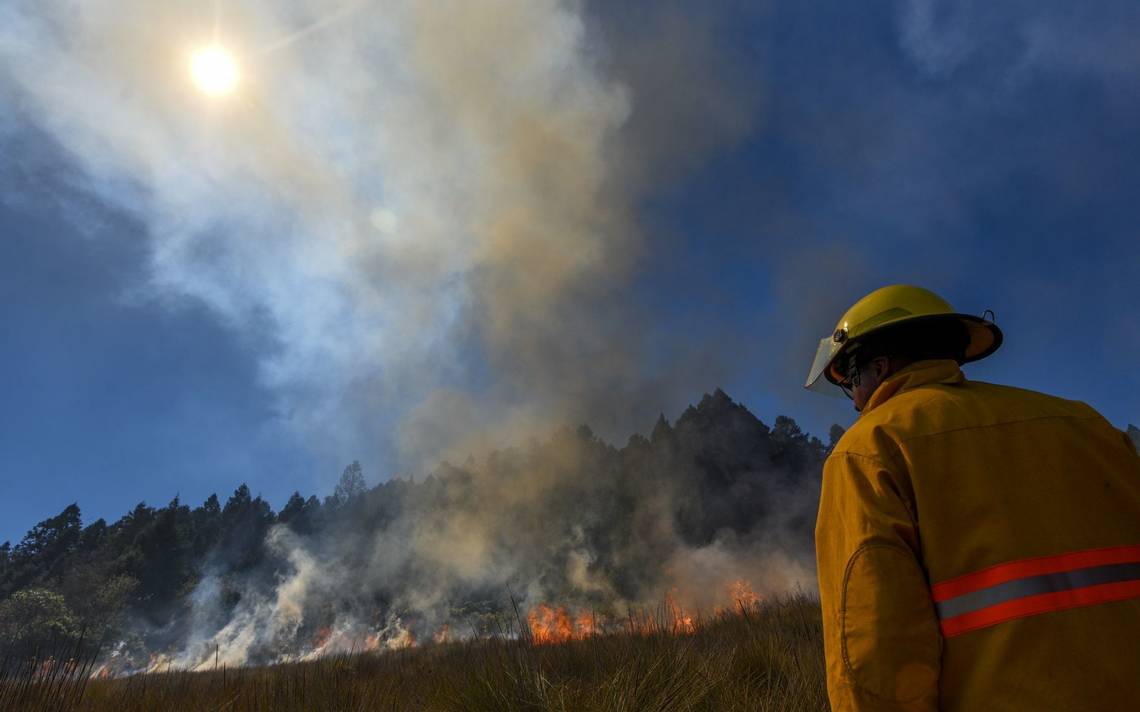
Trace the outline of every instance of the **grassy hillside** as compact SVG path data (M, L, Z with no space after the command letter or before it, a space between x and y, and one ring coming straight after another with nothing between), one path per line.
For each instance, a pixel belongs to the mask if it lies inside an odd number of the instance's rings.
M631 619L627 632L555 644L536 644L528 634L418 647L391 652L329 657L310 662L206 672L162 672L117 679L90 679L91 665L37 665L0 684L0 709L136 712L155 710L219 711L418 710L526 710L656 712L694 710L755 712L774 709L789 712L827 710L818 603L804 595L677 625L669 616L651 615Z

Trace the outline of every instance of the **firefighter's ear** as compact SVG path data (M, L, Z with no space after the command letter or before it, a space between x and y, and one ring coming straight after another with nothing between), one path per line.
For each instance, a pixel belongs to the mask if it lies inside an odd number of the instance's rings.
M873 374L876 383L880 383L890 376L893 372L891 359L886 356L878 356L871 360L867 366Z

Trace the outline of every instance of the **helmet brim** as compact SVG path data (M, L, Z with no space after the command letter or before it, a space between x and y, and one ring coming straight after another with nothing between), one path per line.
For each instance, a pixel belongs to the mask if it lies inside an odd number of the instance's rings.
M965 325L970 336L970 342L965 352L965 357L961 363L967 363L977 361L987 357L995 352L1002 345L1004 337L1002 332L993 321L971 315L957 314L955 316Z

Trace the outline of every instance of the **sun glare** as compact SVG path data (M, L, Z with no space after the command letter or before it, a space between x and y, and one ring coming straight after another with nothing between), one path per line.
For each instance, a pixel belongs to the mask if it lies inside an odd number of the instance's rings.
M238 66L234 57L229 51L219 45L213 45L196 50L191 56L190 63L191 74L195 84L200 90L211 96L220 96L231 93L237 86L239 78Z

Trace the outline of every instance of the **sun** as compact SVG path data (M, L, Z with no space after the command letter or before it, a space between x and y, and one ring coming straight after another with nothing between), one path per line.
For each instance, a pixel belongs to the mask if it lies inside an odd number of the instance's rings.
M239 72L237 63L233 54L220 45L215 44L195 50L190 57L190 71L195 85L206 94L212 96L222 96L233 92L239 82Z

